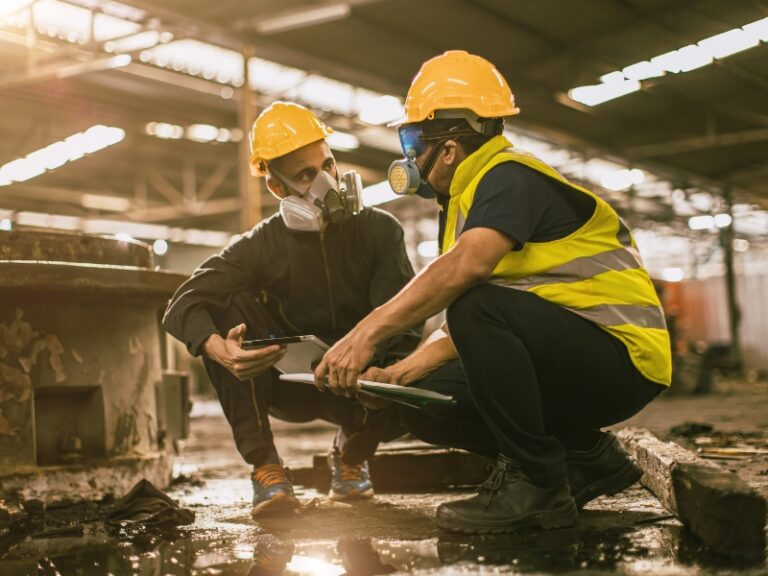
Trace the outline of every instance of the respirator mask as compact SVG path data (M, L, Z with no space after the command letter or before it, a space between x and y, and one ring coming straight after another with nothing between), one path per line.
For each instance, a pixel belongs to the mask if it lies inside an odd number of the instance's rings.
M284 222L289 229L297 231L320 231L325 223L336 224L347 221L362 209L362 185L360 175L354 171L349 171L341 176L340 182L323 170L316 175L308 189L303 192L290 180L272 170L277 177L297 195L288 195L280 201L279 211Z

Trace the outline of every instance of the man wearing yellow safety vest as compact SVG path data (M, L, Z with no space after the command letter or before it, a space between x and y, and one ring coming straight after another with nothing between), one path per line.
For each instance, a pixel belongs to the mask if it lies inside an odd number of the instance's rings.
M437 521L444 529L471 533L506 532L529 526L550 528L574 524L578 508L599 495L618 492L637 480L642 472L603 428L634 415L671 383L670 343L659 302L630 232L614 210L597 195L572 183L530 153L517 149L503 136L503 118L519 113L507 82L490 62L462 51L450 51L426 62L414 79L405 102L406 117L398 129L405 159L392 164L389 181L395 191L436 197L442 209L440 218L441 254L392 299L372 312L327 353L315 373L317 385L347 394L358 387L357 376L367 364L378 342L447 308L447 326L427 339L412 355L387 369L368 369L366 378L454 393L460 404L453 412L410 414L411 430L426 441L457 446L498 457L496 468L474 497L439 506Z
M294 422L308 422L319 417L341 427L329 457L332 477L331 496L341 501L374 495L365 460L375 451L383 429L390 425L384 418L369 417L353 399L336 397L303 385L277 381L272 367L287 350L275 345L247 351L240 345L243 339L313 334L332 344L368 313L398 292L414 275L404 247L402 226L390 215L374 208L361 208L360 179L353 171L340 176L326 138L333 132L310 111L294 103L275 102L258 116L251 131L251 166L255 176L263 176L270 191L280 200L279 212L232 241L223 251L205 261L175 293L162 320L167 331L186 345L191 354L201 356L232 429L236 445L245 461L253 466L253 517L291 510L299 506L274 444L267 415ZM418 334L404 331L380 346L375 361L381 366L412 351L418 341ZM403 432L395 425L393 436Z

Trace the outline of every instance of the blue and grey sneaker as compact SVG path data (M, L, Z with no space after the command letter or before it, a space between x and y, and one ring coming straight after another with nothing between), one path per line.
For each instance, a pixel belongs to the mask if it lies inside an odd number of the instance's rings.
M254 494L251 515L254 519L261 516L290 513L301 506L294 493L292 484L286 475L286 471L280 463L267 463L253 469L252 482Z
M332 473L331 480L330 499L338 501L373 498L374 493L373 486L369 474L367 461L357 465L349 465L344 463L337 449L333 448L329 455L329 465Z

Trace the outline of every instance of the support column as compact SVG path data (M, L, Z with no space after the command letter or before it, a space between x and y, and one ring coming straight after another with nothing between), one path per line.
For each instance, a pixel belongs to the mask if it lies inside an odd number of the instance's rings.
M723 195L726 205L726 212L731 218L730 224L721 230L720 235L721 244L724 255L726 284L732 357L737 366L741 367L741 353L739 329L741 318L741 311L737 302L733 243L734 237L733 204L731 188L729 183L723 190Z
M262 219L261 192L261 180L251 175L249 166L250 148L249 144L251 127L256 116L255 111L255 101L250 86L248 66L249 59L254 56L255 50L251 47L246 47L243 51L243 84L240 91L238 114L238 123L243 136L239 144L239 161L238 165L239 189L241 202L240 219L240 231L247 231Z

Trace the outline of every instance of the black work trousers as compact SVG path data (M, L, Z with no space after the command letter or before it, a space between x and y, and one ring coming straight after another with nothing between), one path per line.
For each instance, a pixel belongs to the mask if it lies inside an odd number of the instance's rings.
M218 396L225 415L230 425L237 448L245 461L256 466L269 462L279 462L268 416L291 422L306 422L319 419L338 425L344 439L355 438L355 448L342 456L347 463L356 464L373 454L380 439L389 439L406 432L399 424L397 412L390 410L368 417L363 406L355 400L320 391L310 385L280 381L276 370L269 370L248 381L240 381L222 366L203 356L204 365ZM257 298L246 292L231 298L228 306L209 311L221 335L225 337L230 329L244 322L247 328L246 339L262 338L270 334L282 334L282 328L275 324Z
M644 378L637 370L622 342L596 325L559 306L528 292L487 284L469 290L447 309L448 326L461 360L448 363L418 382L416 386L452 395L458 400L458 407L436 407L418 411L401 407L401 417L412 434L427 442L461 448L491 457L501 453L516 460L531 479L543 486L557 485L565 479L565 450L588 450L597 443L600 428L620 422L636 414L665 387Z

